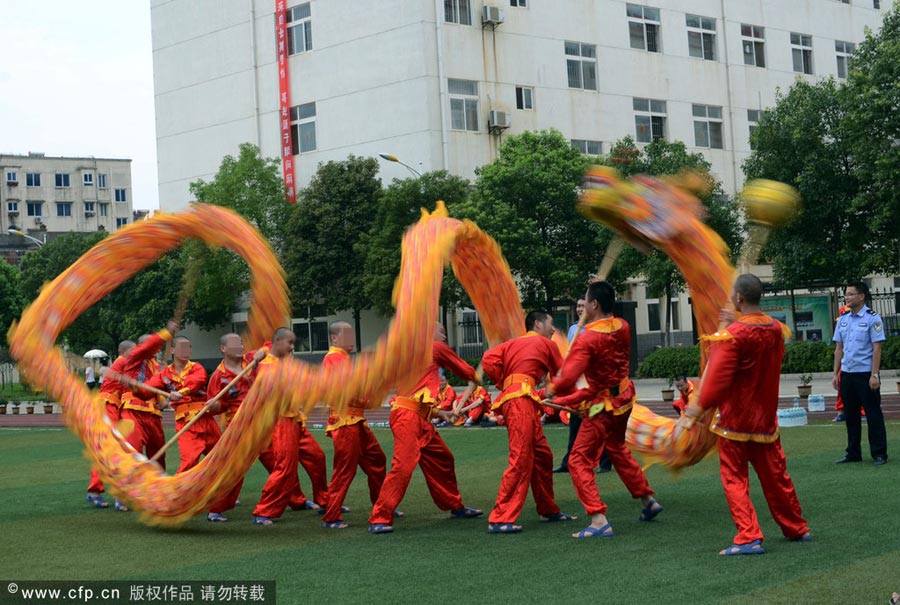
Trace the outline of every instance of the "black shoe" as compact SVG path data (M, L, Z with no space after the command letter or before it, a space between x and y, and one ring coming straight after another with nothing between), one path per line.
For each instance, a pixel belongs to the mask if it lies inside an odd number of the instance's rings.
M833 417L833 422L844 422L845 420L845 414L842 412L838 412L834 418Z
M883 465L887 463L887 458L885 457L880 456L876 456L873 461L873 465L878 466Z
M597 467L596 472L597 474L601 474L611 472L612 469L611 466L601 465Z
M560 465L552 470L553 473L567 473L569 472L568 467L564 465Z
M860 458L851 458L847 456L844 456L844 457L836 461L836 464L842 464L849 463L860 462L863 460Z

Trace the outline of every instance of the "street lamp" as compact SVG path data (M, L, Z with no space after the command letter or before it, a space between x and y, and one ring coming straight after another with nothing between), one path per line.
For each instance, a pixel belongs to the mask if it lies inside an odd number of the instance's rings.
M42 241L25 233L11 225L7 230L9 235L15 235L23 237L32 241L39 247L43 246L46 242L46 233L43 234L44 240Z
M380 153L379 156L383 159L392 162L398 163L402 165L408 169L413 173L419 178L421 178L422 174L408 164L400 160L396 155L388 153Z

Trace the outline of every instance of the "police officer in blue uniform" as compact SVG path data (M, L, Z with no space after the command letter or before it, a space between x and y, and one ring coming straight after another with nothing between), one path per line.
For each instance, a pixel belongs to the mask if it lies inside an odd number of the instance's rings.
M852 282L845 288L845 304L851 308L839 317L834 332L833 340L836 344L834 363L833 387L839 390L845 406L846 424L848 439L846 455L836 462L840 464L861 461L861 407L866 413L870 451L875 465L880 466L887 462L887 442L885 424L881 407L879 370L881 358L882 344L886 338L882 318L865 304L869 293L867 285L862 282Z

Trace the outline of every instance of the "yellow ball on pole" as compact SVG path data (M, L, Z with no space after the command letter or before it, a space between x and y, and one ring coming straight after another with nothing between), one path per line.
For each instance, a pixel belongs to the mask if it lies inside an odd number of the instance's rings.
M748 182L739 195L744 204L750 221L773 227L786 223L798 214L801 206L801 198L796 189L789 185L776 181L764 179L755 179Z

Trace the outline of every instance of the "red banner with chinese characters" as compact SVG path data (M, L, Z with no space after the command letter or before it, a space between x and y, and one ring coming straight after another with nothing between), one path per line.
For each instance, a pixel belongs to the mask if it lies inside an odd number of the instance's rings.
M286 200L290 203L296 203L296 194L294 174L294 159L292 149L290 121L290 86L288 64L286 9L286 0L276 0L276 26L277 62L279 77L279 111L281 130L281 151L284 179L286 190Z

